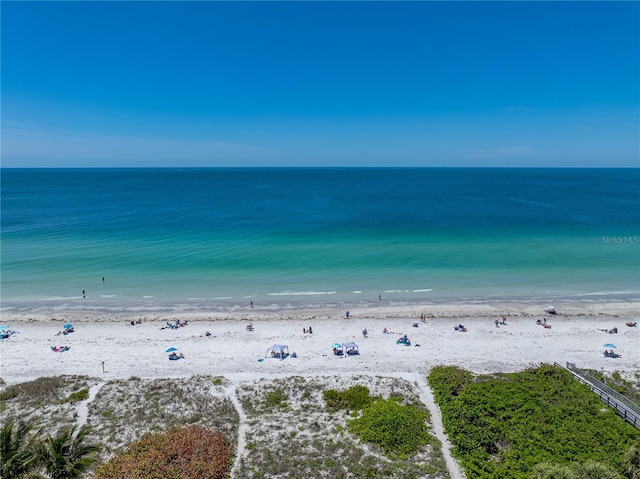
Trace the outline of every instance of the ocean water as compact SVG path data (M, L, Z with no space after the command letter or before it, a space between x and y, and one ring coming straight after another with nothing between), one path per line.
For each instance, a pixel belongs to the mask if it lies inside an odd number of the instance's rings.
M640 298L640 169L307 168L175 169L1 169L1 309L173 310L201 309L219 311L246 308L251 300L258 309L337 305L344 307L385 303L416 303L507 300L556 301L565 299Z

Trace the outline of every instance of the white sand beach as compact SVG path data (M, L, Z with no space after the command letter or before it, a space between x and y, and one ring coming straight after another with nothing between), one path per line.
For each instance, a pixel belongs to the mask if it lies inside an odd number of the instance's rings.
M477 373L517 371L538 363L571 362L582 368L633 373L640 370L640 327L626 327L625 322L638 322L640 315L640 305L636 302L565 303L556 308L558 315L548 315L541 304L515 303L496 303L387 306L351 310L349 320L343 311L323 309L273 312L261 311L259 306L230 314L190 313L182 316L157 314L125 313L110 316L92 313L28 313L4 311L2 323L18 333L0 342L2 379L9 384L54 375L86 375L103 379L178 377L194 375L224 375L246 380L275 375L384 374L424 378L432 366L444 364L457 365ZM339 357L333 354L331 344L355 341L360 349L360 356ZM272 344L284 344L297 356L280 360L264 356ZM604 358L605 343L615 343L619 358ZM166 350L172 346L185 358L170 362ZM396 344L396 340L405 333L413 343L409 347ZM57 335L65 323L72 323L76 332ZM166 327L166 322L187 321L187 326L171 329ZM55 346L70 346L67 352L52 352ZM544 317L551 327L545 328L535 322ZM469 331L457 332L453 327L462 323ZM506 325L494 325L505 315ZM617 335L601 331L618 328ZM254 328L251 332L245 328L250 322ZM369 334L366 339L361 332L366 328ZM313 333L302 333L311 326Z

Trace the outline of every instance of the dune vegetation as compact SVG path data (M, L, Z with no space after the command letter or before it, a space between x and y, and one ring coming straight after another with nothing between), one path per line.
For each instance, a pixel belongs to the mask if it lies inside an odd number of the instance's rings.
M434 367L427 378L441 409L445 430L454 448L452 452L458 458L468 477L489 478L574 477L638 477L624 474L625 457L640 444L640 431L624 421L593 394L587 386L574 380L567 371L553 365L541 365L516 373L477 376L461 368L450 366ZM595 467L605 471L612 476L590 475L584 471ZM553 470L570 474L554 476Z

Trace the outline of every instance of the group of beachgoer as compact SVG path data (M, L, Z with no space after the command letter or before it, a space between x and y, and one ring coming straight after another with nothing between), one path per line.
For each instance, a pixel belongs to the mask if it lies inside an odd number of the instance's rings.
M13 330L9 329L5 329L5 330L0 331L0 339L4 340L12 336L13 335L18 333L18 331Z
M184 354L183 353L179 353L179 354L174 351L175 352L171 352L168 357L171 360L176 360L184 358Z
M504 316L503 315L502 320L496 319L494 323L495 323L496 328L499 328L501 324L502 325L507 325L506 321L506 317Z
M166 327L162 327L161 329L178 329L179 327L183 327L187 326L188 322L189 321L181 321L178 319L176 319L175 322L168 322L166 323Z
M547 322L546 318L541 319L543 320L538 319L536 322L536 325L540 325L547 329L551 329L551 325L547 324Z
M310 328L303 328L303 334L313 334L313 332L312 327L308 327Z
M613 349L608 349L610 350L605 349L605 350L603 353L605 357L616 358L621 357L621 355L617 353L614 352Z
M59 330L56 334L56 336L61 335L65 335L65 336L75 332L75 330L73 326L68 326L70 327L66 327L62 330Z
M69 350L70 348L70 346L51 346L51 350L54 352L65 352Z

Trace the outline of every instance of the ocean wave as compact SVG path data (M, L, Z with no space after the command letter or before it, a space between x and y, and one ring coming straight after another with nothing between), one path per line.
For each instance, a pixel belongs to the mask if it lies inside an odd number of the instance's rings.
M268 296L295 296L316 295L331 295L337 293L334 291L283 291L285 292L271 293L267 293Z
M572 296L578 297L583 296L600 296L617 295L621 295L640 294L640 290L629 290L625 291L603 291L586 293L576 294Z

